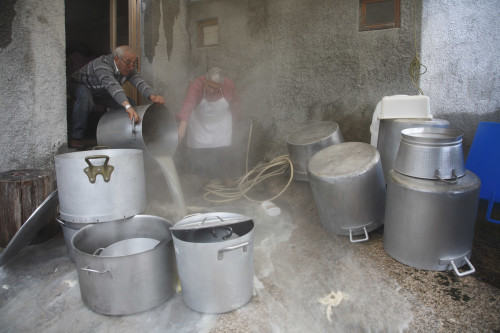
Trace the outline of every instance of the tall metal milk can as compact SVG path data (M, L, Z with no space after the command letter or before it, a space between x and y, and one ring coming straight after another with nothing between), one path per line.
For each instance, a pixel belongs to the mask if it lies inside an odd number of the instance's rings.
M461 142L462 135L455 130L435 128L413 128L402 131L403 139L396 160L395 168L389 171L387 182L387 196L383 242L385 251L392 257L401 263L420 269L442 271L453 269L458 276L472 274L475 270L470 261L481 181L474 173L464 169ZM468 265L468 270L459 272L458 267Z
M437 119L422 119L400 118L394 119L381 119L380 122L379 133L377 147L380 154L385 181L387 182L388 173L393 168L401 140L401 131L408 128L423 127L432 127L449 128L449 123L447 120Z
M317 206L321 224L326 230L337 235L350 236L351 242L368 241L368 233L384 224L384 215L386 190L378 151L371 145L360 142L346 142L327 147L314 155L310 160L308 166L308 172L314 199ZM352 238L364 234L364 238Z
M316 123L310 124L289 135L287 139L287 146L291 161L294 168L293 178L297 180L309 180L307 172L307 165L311 157L316 153L326 147L336 144L344 142L344 139L342 135L338 123L331 121L323 121Z

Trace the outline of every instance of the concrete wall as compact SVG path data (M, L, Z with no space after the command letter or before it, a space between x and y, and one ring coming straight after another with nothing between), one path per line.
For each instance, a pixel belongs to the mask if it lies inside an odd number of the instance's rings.
M286 136L307 123L328 119L338 122L346 140L369 142L369 126L375 105L383 96L397 94L418 94L411 84L407 69L414 55L412 1L402 1L401 28L367 32L358 32L358 2L349 0L310 1L306 0L208 0L202 1L172 0L143 0L141 4L142 56L142 75L152 83L157 92L166 96L168 105L175 113L180 108L189 80L204 73L209 66L220 65L235 82L243 98L243 112L254 119L254 149L258 160L286 153ZM0 130L0 172L12 169L52 167L54 153L66 140L64 0L4 0L0 13L0 65L2 69L0 98L4 110ZM495 56L500 55L499 29L494 20L500 14L495 0L447 2L423 0L423 7L418 0L417 17L417 32L421 47L421 60L428 68L428 73L422 76L421 83L424 93L430 96L432 112L437 117L449 120L454 127L465 131L464 144L468 148L478 121L500 121L499 100L499 70ZM196 43L196 21L218 16L220 29L220 46L199 49Z
M0 67L2 71L0 78L0 98L2 110L2 119L0 123L0 172L16 169L37 168L53 168L53 157L59 146L66 142L66 98L65 73L64 0L54 0L35 1L31 0L8 0L2 2L0 13L1 26Z
M421 61L429 71L421 77L421 86L425 94L430 97L433 113L437 117L449 120L452 127L465 131L464 145L466 152L472 141L478 122L485 121L500 122L500 68L498 58L500 54L500 29L497 20L500 15L500 9L498 0L476 1L472 0L448 1L425 0L423 5L422 28L422 50ZM498 155L500 147L495 147Z
M359 2L350 0L310 1L306 0L209 0L201 1L181 2L181 14L176 19L172 51L168 57L160 37L149 75L153 75L157 81L160 72L168 87L167 94L172 109L178 110L183 96L183 89L169 89L179 85L183 88L188 84L186 78L194 78L205 73L208 68L216 65L223 68L228 76L235 82L241 94L244 114L254 119L253 149L258 157L272 158L279 154L286 153L286 137L305 124L321 120L337 121L346 140L369 142L371 117L377 103L383 96L398 94L417 94L417 89L411 85L408 68L414 53L412 9L409 1L402 1L401 16L401 29L392 29L364 32L358 32ZM197 21L217 17L219 21L219 46L201 48L197 46ZM182 40L191 37L189 46ZM181 58L188 57L189 61L179 61L179 54ZM185 11L185 21L181 21Z
M141 48L142 52L141 59L141 74L153 88L157 94L163 95L166 99L166 104L174 113L178 112L186 92L191 75L190 33L186 26L187 1L182 0L143 0L141 10Z

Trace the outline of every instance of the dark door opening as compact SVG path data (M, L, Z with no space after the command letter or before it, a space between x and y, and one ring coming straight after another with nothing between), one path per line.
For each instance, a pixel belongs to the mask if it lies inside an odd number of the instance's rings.
M66 69L67 79L75 71L81 68L90 61L99 56L111 53L114 46L128 44L128 0L65 0L66 57ZM87 132L85 140L94 143L96 135L97 123L106 110L102 106L97 106L89 113L87 125ZM73 101L69 94L67 100L68 138L71 138L71 118L73 106ZM112 41L112 35L111 31L112 23L115 27L116 41Z

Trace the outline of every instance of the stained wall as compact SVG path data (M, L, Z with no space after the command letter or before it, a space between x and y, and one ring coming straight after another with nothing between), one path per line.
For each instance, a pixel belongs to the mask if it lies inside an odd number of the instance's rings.
M452 127L460 129L464 132L464 145L466 149L470 146L479 121L500 122L500 68L498 60L500 53L500 28L497 23L497 19L500 15L499 1L493 0L478 1L464 0L450 2L441 0L433 1L424 1L422 21L422 63L429 69L421 78L421 85L424 93L430 97L432 110L436 116L449 120ZM492 154L500 154L500 147L493 146Z
M0 95L2 120L0 122L0 172L17 169L44 168L53 168L53 157L59 146L66 142L66 100L65 71L64 0L35 1L31 0L8 0L2 2L0 10L0 67L2 71L0 78Z
M253 145L252 149L258 159L263 157L269 159L286 152L286 137L301 127L314 121L327 120L337 121L346 140L369 142L369 128L373 112L378 101L386 95L418 93L408 74L409 64L414 54L414 29L420 30L420 6L417 6L417 25L413 20L413 10L409 3L403 0L401 11L401 28L363 32L358 29L359 3L348 0L315 1L297 0L255 0L249 1L209 0L201 1L181 2L180 13L175 19L172 48L168 49L163 45L168 43L159 38L150 73L158 79L158 72L163 74L172 109L179 110L182 95L172 95L181 91L173 86L187 86L187 81L205 73L210 66L220 66L235 83L241 94L244 114L254 120ZM197 21L217 17L219 24L219 46L198 47ZM169 63L181 64L181 68L169 65ZM149 36L145 30L145 41ZM187 59L180 61L179 56Z

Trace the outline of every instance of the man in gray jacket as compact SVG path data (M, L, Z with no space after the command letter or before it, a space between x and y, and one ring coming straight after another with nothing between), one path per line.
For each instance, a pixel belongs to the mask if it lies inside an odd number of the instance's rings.
M165 104L164 97L154 94L152 89L139 75L136 69L138 59L136 53L128 46L118 46L112 54L101 56L93 60L72 74L69 80L69 85L68 89L70 94L75 100L72 114L71 137L69 145L73 148L80 149L85 147L83 140L85 136L87 128L87 120L88 114L92 109L95 104L116 109L123 108L128 114L130 120L134 119L136 123L140 122L140 118L133 106L134 104L129 101L122 86L128 80L137 90L140 94L155 104Z

